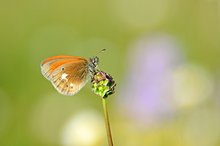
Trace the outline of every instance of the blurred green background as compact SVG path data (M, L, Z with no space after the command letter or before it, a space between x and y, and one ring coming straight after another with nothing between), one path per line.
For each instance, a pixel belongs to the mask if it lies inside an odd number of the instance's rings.
M0 63L1 67L0 76L0 146L107 146L107 141L102 113L101 99L93 94L90 82L77 94L71 97L61 96L40 73L40 63L43 59L55 55L65 55L82 56L88 58L97 54L101 49L106 48L106 52L99 54L100 60L100 69L112 75L117 83L116 93L108 98L108 103L115 146L220 146L220 102L219 98L220 92L220 73L219 69L220 55L220 0L214 0L112 0L100 1L102 0L84 1L67 0L61 1L55 0L51 1L47 0L23 0L19 1L11 0L5 1L1 0L0 7Z

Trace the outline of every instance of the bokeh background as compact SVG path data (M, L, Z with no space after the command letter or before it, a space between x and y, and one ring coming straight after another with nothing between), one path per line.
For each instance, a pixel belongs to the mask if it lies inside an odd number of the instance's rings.
M0 5L0 115L0 146L107 146L102 107L100 98L93 94L89 82L76 96L68 97L58 94L52 86L40 73L40 62L47 57L61 54L88 57L95 56L101 49L106 48L106 52L99 54L100 60L99 68L112 75L117 83L116 93L108 98L108 104L114 142L116 146L220 146L220 69L220 0L214 0L99 0L87 1L65 0L61 1L55 0L22 0L18 1L12 0L5 1L1 0Z

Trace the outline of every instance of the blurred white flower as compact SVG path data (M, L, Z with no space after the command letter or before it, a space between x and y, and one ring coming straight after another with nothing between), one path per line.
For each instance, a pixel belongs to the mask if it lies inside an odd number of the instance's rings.
M76 115L75 115L68 121L63 130L62 135L62 145L65 146L98 146L102 145L104 140L106 136L105 129L104 121L103 121L101 116L96 112L92 111L84 111L86 112L81 112Z
M202 102L206 100L212 94L213 88L213 80L208 72L206 71L201 67L195 65L189 64L185 64L176 68L173 73L173 85L174 101L176 106L182 108L191 107L197 105Z
M81 110L81 109L85 103L82 102L83 97L82 94L77 95L77 98L69 98L59 94L55 92L47 94L45 96L41 96L39 97L39 101L35 103L31 112L30 113L30 129L34 136L37 140L47 144L48 145L53 144L51 145L56 145L61 142L60 141L60 131L63 125L66 121L66 119L76 111Z

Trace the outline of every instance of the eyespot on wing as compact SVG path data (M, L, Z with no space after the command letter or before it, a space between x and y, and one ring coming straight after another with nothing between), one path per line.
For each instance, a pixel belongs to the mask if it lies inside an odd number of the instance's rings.
M45 72L42 72L47 79L51 81L52 84L58 92L64 95L73 95L75 94L87 83L89 75L88 62L86 59L82 58L83 59L60 59L55 61L51 60L43 65L45 68L45 65L51 62L50 66L48 66L47 70L42 70Z
M64 65L65 64L72 63L76 63L76 64L81 62L88 63L88 62L85 58L74 56L53 56L48 58L43 61L42 60L41 67L41 72L46 79L50 80L50 76L54 70L60 66Z

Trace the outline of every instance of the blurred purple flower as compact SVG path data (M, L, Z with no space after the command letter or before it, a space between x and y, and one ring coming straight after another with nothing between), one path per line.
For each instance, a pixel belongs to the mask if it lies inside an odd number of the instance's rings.
M120 110L129 117L142 125L147 127L162 121L167 118L171 117L174 110L174 106L172 104L172 91L172 72L173 68L181 62L182 58L179 48L175 40L169 36L160 34L157 34L152 36L142 38L139 40L131 47L128 64L129 65L123 86L121 94L120 93L119 104Z

